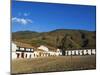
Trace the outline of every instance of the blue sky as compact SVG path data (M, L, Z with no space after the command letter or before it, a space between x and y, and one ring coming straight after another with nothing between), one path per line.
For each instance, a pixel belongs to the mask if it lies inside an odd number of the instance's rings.
M96 21L95 22L96 12L96 7L94 6L88 6L78 5L62 4L56 4L52 3L54 4L47 3L31 2L25 2L17 1L13 1L12 4L12 32L28 30L32 31L43 32L51 31L57 29L77 29L82 30L95 31Z

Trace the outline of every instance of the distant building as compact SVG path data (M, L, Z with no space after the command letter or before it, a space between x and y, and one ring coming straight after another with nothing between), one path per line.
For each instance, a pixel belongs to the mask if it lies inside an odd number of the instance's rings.
M62 54L60 51L60 49L51 50L54 49L54 48L49 47L49 48L43 45L39 46L40 47L35 48L32 46L31 45L19 42L12 42L12 59L21 58L34 58L41 57L54 56L58 56Z
M33 54L34 50L33 46L31 46L31 45L19 42L12 42L12 59L19 58L33 58Z
M42 45L40 45L40 46L36 48L28 44L23 43L19 42L12 42L12 59L21 58L34 58L41 57L56 56L61 56L62 54L62 53L61 49L57 49L53 47ZM96 54L96 50L94 49L75 49L77 50L74 49L72 50L66 50L65 53L66 51L66 56L74 56L81 55L79 56L86 55L95 55Z
M45 51L49 51L49 50L46 46L42 45L41 46L37 48L37 49Z
M34 51L33 55L34 53L34 57L39 57L52 56L57 56L61 55L61 53L59 49L56 49L42 45L35 50L37 51ZM53 50L52 51L52 49L53 49Z
M67 56L72 55L77 55L75 56L79 55L81 56L82 55L95 55L96 53L96 49L77 49L75 50L66 50L66 54Z

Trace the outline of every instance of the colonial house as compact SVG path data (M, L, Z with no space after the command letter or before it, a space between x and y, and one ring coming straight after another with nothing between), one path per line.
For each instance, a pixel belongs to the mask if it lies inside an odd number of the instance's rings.
M41 57L54 56L58 56L63 54L61 53L60 49L56 49L52 47L47 46L49 47L43 45L39 46L40 47L35 48L32 46L31 45L19 42L12 42L12 59L21 58L34 58Z
M61 56L62 54L61 49L57 49L53 47L41 45L40 46L36 48L28 44L23 43L19 42L12 42L12 59L21 58L34 58L41 57L56 56ZM65 53L66 51L66 56L74 56L81 55L79 56L84 55L95 55L96 54L96 50L94 49L81 49L75 50L77 49L74 49L70 50L66 50Z
M96 50L94 49L80 49L76 50L72 49L74 50L66 50L66 54L67 56L72 55L95 55L96 54Z
M43 50L47 52L50 50L46 47L47 46L42 45L41 46L36 49L38 49Z
M12 42L12 59L19 58L33 58L34 47L28 44L23 43L19 42Z
M34 54L33 52L34 57L42 57L53 56L57 56L61 55L61 53L59 49L56 49L52 47L52 48L48 46L49 47L42 45L40 47L36 47L38 48L34 51Z

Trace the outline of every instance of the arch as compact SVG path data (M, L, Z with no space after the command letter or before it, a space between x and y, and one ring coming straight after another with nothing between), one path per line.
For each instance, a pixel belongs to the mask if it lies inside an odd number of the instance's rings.
M21 58L24 58L24 53L22 51L21 55Z
M25 56L27 59L27 54Z
M32 57L30 53L29 59L30 58Z
M17 57L18 59L20 55L20 53L16 53Z
M35 54L32 55L35 57Z

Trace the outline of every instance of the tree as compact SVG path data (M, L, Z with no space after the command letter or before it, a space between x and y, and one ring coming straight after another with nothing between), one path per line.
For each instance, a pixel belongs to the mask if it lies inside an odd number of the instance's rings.
M66 49L72 49L73 47L71 39L72 41L72 37L67 34L65 34L63 38L62 37L61 41L57 35L56 42L56 47L60 49L61 49L63 57L64 56L66 55Z
M44 36L41 37L42 40L46 40L46 37Z
M59 48L59 43L60 41L59 36L57 36L56 41L56 47Z
M86 48L89 42L88 39L84 39L82 47Z
M62 39L60 43L59 49L60 48L62 52L63 57L64 55L65 57L66 51L65 53L66 47L66 43L68 39L67 40L68 34L65 34L65 35Z

